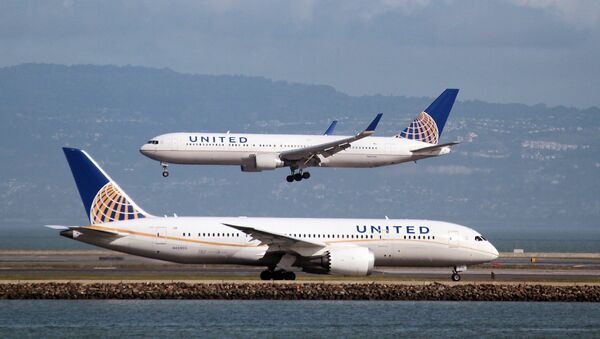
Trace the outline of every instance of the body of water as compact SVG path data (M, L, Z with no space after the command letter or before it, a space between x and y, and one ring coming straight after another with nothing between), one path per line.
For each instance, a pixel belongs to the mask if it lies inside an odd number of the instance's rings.
M5 300L0 302L0 337L120 337L249 337L322 338L439 337L544 337L566 337L591 338L600 336L600 304L586 303L471 302L342 301L261 301L169 300L139 301Z

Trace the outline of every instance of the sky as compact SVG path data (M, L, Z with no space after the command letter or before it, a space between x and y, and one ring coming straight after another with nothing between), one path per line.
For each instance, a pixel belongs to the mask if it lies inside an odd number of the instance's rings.
M600 105L600 0L404 0L256 1L252 0L176 1L42 1L2 0L0 4L0 68L28 62L71 64L136 65L170 69L185 73L210 74L238 74L312 84L325 84L351 95L395 95L435 97L446 87L461 88L460 100L482 100L490 102L561 105L585 108Z

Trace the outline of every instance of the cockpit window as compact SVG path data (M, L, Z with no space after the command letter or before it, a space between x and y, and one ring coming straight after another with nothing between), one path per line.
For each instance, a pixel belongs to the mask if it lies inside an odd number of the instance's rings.
M155 144L155 145L159 143L158 140L150 140L146 143L149 144Z
M484 241L483 237L479 236L475 236L475 241Z

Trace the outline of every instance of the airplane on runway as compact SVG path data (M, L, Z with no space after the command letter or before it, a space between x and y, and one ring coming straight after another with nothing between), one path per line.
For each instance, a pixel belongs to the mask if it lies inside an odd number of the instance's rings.
M63 148L89 219L89 225L83 226L46 225L51 228L59 230L61 235L78 241L129 254L180 263L199 264L226 264L263 266L267 268L259 275L262 280L294 280L296 271L318 274L365 276L371 274L375 267L402 266L453 267L451 279L459 282L461 273L469 265L489 262L499 257L496 248L475 230L456 224L438 221L403 219L383 219L252 218L244 217L160 217L149 214L137 205L98 165L85 151L72 148Z
M392 137L371 137L382 115L378 114L367 128L354 136L333 136L332 132L337 121L333 122L324 135L255 134L223 133L169 133L154 137L140 148L140 152L150 158L161 162L164 178L169 175L168 164L223 165L237 165L245 172L259 172L288 166L292 173L286 177L287 182L299 181L310 178L310 173L304 170L310 167L331 167L364 168L377 167L395 164L448 154L455 142L439 144L438 142L457 95L459 89L446 89L431 105L417 116L412 123L400 133Z

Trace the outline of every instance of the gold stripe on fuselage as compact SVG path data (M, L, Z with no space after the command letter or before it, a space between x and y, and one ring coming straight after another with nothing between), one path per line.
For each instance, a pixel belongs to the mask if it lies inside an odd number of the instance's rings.
M391 241L398 242L398 241L410 243L418 242L422 243L444 245L448 244L438 241L411 239L359 239L361 240L354 239L350 240L346 239L347 240L337 240L324 242L325 245L340 243L353 243L378 242L386 242ZM203 244L218 246L239 247L247 248L252 247L258 247L269 246L267 245L250 245L215 242L191 239L179 237L167 236L160 236L161 239ZM126 233L133 235L144 236L153 238L157 238L157 235L148 233L108 227L97 225L86 226L86 228L115 232ZM459 245L458 248L466 249L481 253L495 255L494 253L489 252L470 247Z

